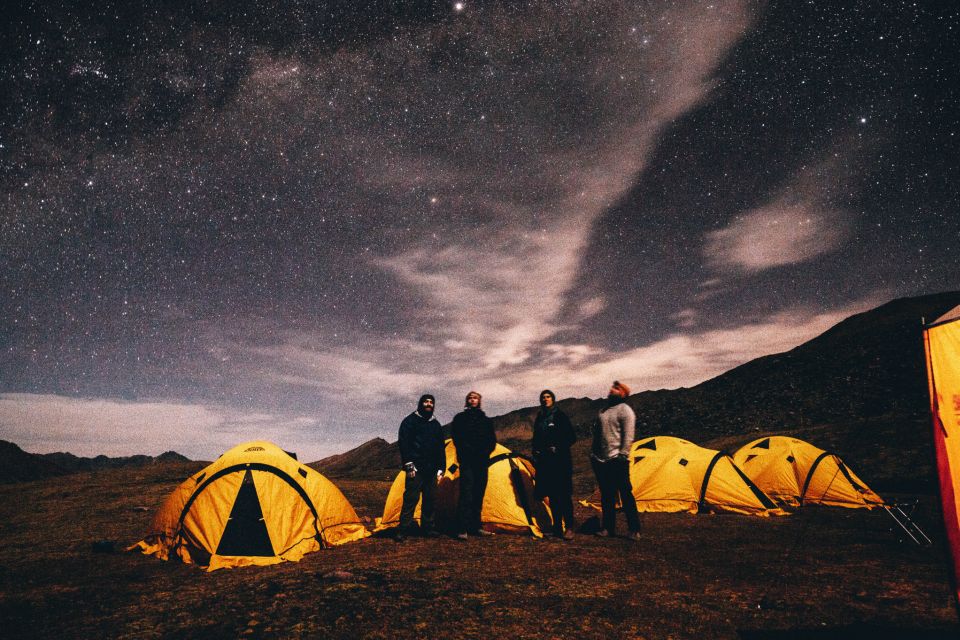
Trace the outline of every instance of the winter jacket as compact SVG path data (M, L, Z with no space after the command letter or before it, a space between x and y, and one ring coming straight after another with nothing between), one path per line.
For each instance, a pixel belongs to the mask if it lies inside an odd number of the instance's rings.
M535 419L531 447L535 461L562 467L572 467L570 448L576 441L576 435L573 427L567 415L558 408L548 412L541 410Z
M576 441L575 431L567 415L561 410L555 408L550 411L541 410L535 420L531 445L536 469L538 493L542 495L558 492L571 493L573 468L570 448Z
M485 464L497 443L492 421L480 408L468 408L454 416L451 427L451 435L460 464Z
M419 471L432 473L445 468L445 452L444 441L441 425L434 417L426 418L415 411L406 417L400 425L398 440L401 456L402 464L413 463Z

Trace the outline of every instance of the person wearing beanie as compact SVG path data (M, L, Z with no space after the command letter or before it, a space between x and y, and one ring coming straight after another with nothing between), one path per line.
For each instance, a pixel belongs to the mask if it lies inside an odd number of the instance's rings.
M615 380L609 390L606 406L601 410L594 426L591 453L591 462L601 494L602 527L596 534L603 537L615 535L616 515L616 504L619 497L627 521L630 539L639 541L639 519L629 474L629 451L634 439L636 417L632 409L625 401L630 392L629 386Z
M467 394L465 401L465 409L454 417L451 427L451 436L456 452L459 469L459 496L457 508L458 532L457 539L467 540L469 535L488 536L493 534L482 529L481 516L483 500L488 480L489 458L497 443L492 421L481 409L481 395L474 390Z
M441 426L434 416L435 400L434 395L426 394L419 398L417 409L402 421L399 430L398 443L400 450L402 466L406 476L400 519L395 538L400 543L413 529L413 519L416 507L422 496L420 532L426 536L436 535L433 531L434 500L437 483L445 468L445 448Z
M570 448L576 441L575 432L568 416L555 405L556 399L553 391L545 390L539 394L540 410L535 418L531 445L536 472L536 488L538 497L548 497L553 520L553 535L564 540L573 540L574 528L572 495L573 491L572 479L573 469Z

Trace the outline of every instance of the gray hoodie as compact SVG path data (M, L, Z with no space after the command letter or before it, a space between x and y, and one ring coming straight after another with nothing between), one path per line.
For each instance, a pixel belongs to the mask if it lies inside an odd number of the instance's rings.
M620 454L628 455L634 439L636 416L630 406L624 401L601 411L594 427L591 456L602 463L608 461Z

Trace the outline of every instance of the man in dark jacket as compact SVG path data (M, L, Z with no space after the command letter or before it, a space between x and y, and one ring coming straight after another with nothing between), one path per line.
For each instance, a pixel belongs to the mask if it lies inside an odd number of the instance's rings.
M554 393L549 390L543 390L540 395L541 408L534 422L532 449L536 471L537 496L548 497L553 520L553 532L556 537L572 541L574 528L572 496L572 477L573 469L570 448L576 441L575 431L567 415L556 407Z
M467 540L470 534L484 536L494 535L481 528L481 514L483 501L488 479L489 458L497 443L492 421L481 409L481 397L479 393L472 391L466 395L465 409L454 417L451 428L451 436L456 450L459 469L459 497L457 509L459 531L457 539Z
M406 475L404 492L399 524L395 539L402 542L412 528L415 509L422 496L421 517L421 532L425 535L433 535L434 498L437 482L445 467L444 441L440 423L433 417L435 402L434 396L425 393L419 400L417 410L407 416L400 425L398 441L403 469Z

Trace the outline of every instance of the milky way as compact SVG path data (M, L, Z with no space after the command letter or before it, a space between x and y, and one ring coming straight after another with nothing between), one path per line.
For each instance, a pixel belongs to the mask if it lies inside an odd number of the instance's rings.
M241 9L229 3L76 2L24 3L4 27L0 75L0 436L33 451L64 450L85 454L158 453L169 448L208 459L240 440L266 437L313 460L377 436L390 438L423 391L437 394L439 416L447 421L474 387L492 414L534 404L540 389L596 398L618 377L637 390L692 385L752 358L791 348L845 317L895 297L958 288L958 11L920 3L883 3L883 8L807 2L554 2L374 3L263 2Z

